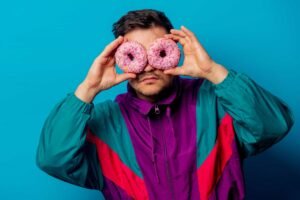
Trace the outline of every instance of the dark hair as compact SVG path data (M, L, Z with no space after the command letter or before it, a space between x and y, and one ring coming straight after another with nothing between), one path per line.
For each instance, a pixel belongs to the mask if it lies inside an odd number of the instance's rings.
M151 9L143 9L141 10L135 10L127 12L127 14L121 17L118 21L113 24L113 28L112 31L116 39L119 35L123 36L127 33L136 28L144 28L144 29L157 26L160 26L166 29L167 33L170 33L170 29L174 28L170 21L163 12L157 10Z

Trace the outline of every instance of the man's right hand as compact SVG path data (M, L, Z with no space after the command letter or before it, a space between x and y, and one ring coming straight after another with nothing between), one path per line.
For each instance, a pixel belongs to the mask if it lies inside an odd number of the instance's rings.
M98 56L97 56L89 70L87 75L85 79L78 87L75 92L75 95L80 99L88 103L92 102L95 97L100 91L108 89L115 85L116 85L128 79L132 78L136 78L136 74L132 73L128 73L118 74L116 72L114 55L118 46L125 42L124 37L120 36L105 47L102 53Z

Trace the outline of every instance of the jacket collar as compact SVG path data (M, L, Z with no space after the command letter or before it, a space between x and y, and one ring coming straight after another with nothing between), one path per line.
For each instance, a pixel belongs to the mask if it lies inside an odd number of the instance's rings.
M179 76L175 76L173 80L172 85L167 89L166 90L158 101L154 103L149 102L149 101L138 98L134 89L131 87L129 83L127 83L127 88L126 103L139 112L144 115L148 115L152 108L156 105L163 105L168 106L172 104L179 95L180 83L180 78Z

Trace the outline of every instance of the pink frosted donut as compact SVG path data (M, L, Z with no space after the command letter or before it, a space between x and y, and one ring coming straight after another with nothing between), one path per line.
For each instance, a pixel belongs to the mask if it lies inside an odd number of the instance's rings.
M176 43L176 42L170 39L164 38L157 38L150 46L147 52L148 57L148 61L150 65L158 69L166 70L177 66L178 63L180 58L180 52L179 48Z
M138 73L142 72L147 63L147 56L145 48L139 43L135 41L127 41L129 42L125 42L119 46L115 54L115 57L117 65L125 72L129 72Z

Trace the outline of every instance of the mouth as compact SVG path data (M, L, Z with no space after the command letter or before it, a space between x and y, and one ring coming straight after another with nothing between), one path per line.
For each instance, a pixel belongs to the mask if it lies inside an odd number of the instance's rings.
M158 77L156 76L148 76L141 79L143 80L139 81L145 83L154 82L158 80Z

